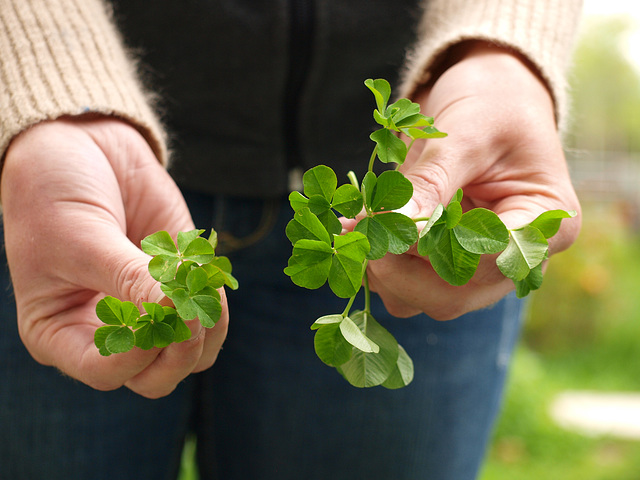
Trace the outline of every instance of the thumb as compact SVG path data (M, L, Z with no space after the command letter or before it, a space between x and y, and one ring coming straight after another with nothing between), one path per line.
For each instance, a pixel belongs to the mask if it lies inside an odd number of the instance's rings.
M164 296L159 283L149 274L148 265L151 257L143 252L127 238L123 236L119 241L117 246L109 245L108 250L103 252L105 266L103 280L97 279L102 285L95 285L95 290L114 296L124 301L130 301L140 307L143 302L152 302L156 303L162 300Z

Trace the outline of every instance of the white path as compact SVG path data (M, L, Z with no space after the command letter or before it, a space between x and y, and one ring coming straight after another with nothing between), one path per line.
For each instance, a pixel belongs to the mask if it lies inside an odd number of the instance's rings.
M605 435L631 439L640 439L640 393L621 393L611 392L607 393L587 391L568 391L558 395L550 406L550 413L553 419L560 425L565 428L578 431L584 434L596 436Z

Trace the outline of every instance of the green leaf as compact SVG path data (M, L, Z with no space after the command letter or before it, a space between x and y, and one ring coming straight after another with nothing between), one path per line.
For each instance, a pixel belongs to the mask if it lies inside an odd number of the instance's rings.
M169 293L165 292L167 295L173 302L176 308L176 310L179 316L186 320L191 320L197 317L197 313L192 303L188 293L185 289L179 288Z
M309 327L313 330L316 330L324 325L339 323L344 319L343 315L339 314L333 314L329 315L326 315L319 318Z
M155 321L164 321L165 312L164 308L160 304L147 302L143 302L142 306L149 316Z
M331 208L330 202L321 195L311 195L308 201L308 206L312 213L317 216L325 212Z
M438 275L450 284L456 286L464 285L471 279L477 268L480 260L480 255L466 251L460 244L450 229L440 228L439 235L433 245L429 247L429 259L432 266Z
M366 236L370 246L370 250L366 258L370 260L375 260L384 257L388 251L389 247L389 236L387 231L382 224L374 220L377 215L372 216L368 216L359 221L353 230L361 233Z
M444 217L446 226L448 229L452 229L458 224L462 217L462 208L460 202L456 201L452 201L446 208Z
M537 289L541 287L543 280L542 264L540 264L533 268L526 277L522 280L515 280L514 282L516 289L516 296L519 298L523 298L527 296L530 292Z
M135 339L133 331L128 326L123 326L112 330L105 339L105 348L111 353L122 353L130 351L135 346Z
M578 212L572 211L568 212L563 210L550 210L552 211L547 211L538 216L535 220L530 223L530 226L534 227L541 231L545 238L548 239L552 237L556 234L560 227L562 219L575 217Z
M370 208L373 200L373 196L375 192L375 188L377 183L377 177L374 172L368 171L363 179L362 186L362 191L365 205Z
M221 317L222 307L219 299L208 295L196 295L191 299L198 318L202 326L206 328L210 328L214 326Z
M320 221L326 230L330 235L335 235L339 234L342 230L342 225L340 221L332 210L327 210L317 216Z
M432 254L436 251L441 238L447 230L445 222L437 222L429 229L427 234L422 235L419 239L417 246L418 253L423 256L427 256Z
M149 255L177 255L178 251L174 242L168 232L164 231L160 231L144 238L141 243L142 250Z
M341 333L346 340L357 349L363 352L370 353L378 353L380 349L378 345L370 339L366 337L357 325L348 317L344 317L341 323L339 324Z
M228 274L232 273L233 270L231 262L228 257L222 256L217 256L208 264L215 266L224 272Z
M509 233L507 228L497 215L492 211L482 208L476 208L463 214L459 223L454 229L454 233L458 241L464 249L472 253L485 254L492 254L500 252L507 247L509 240Z
M154 347L154 340L152 330L154 325L150 322L144 321L143 322L140 327L134 333L134 342L135 346L143 350L148 350Z
M200 290L204 289L205 287L209 288L218 289L224 286L226 281L225 274L222 270L210 264L206 264L199 267L206 272L207 276L205 280L204 286L202 286ZM187 287L191 294L197 293L193 288Z
M109 356L112 354L107 348L105 344L106 342L106 338L112 333L122 327L110 325L99 327L94 334L94 343L99 351L100 355L105 356Z
M177 237L177 244L179 252L184 252L192 241L203 233L204 233L204 230L199 230L195 229L197 230L193 230L186 232L178 232Z
M121 325L130 326L134 326L140 316L140 312L133 302L126 301L124 302L112 296L106 296L97 303L96 308L96 314L101 321L109 325L119 326Z
M174 342L175 333L172 327L166 323L158 320L152 320L150 316L145 316L141 318L142 322L142 326L134 332L135 334L135 345L144 350L148 350L154 347L163 348Z
M337 187L337 178L333 170L329 167L323 165L319 165L306 171L303 176L304 194L310 198L315 195L320 195L329 203Z
M362 284L363 270L363 263L370 248L369 243L365 236L358 232L349 232L347 234L335 237L335 253L332 259L329 275L329 285L332 290L338 297L345 298L349 298L356 294Z
M317 356L326 364L332 366L338 366L348 361L352 354L353 346L346 341L341 332L339 323L332 323L323 326L318 329L314 337L314 345Z
M171 255L160 254L160 255L155 256L149 261L148 270L151 276L157 281L165 283L175 278L177 269L180 262L178 257Z
M346 184L341 186L335 191L332 202L332 207L342 215L348 218L353 218L362 211L363 205L363 197L360 191L354 186L350 184Z
M363 83L371 90L374 95L376 102L377 108L380 113L385 112L387 104L391 95L391 88L389 82L383 79L368 79Z
M408 150L407 144L397 136L393 132L386 128L382 128L373 132L370 137L377 145L377 154L380 161L384 163L392 163L403 164L405 160Z
M194 238L181 253L184 259L202 264L210 262L215 257L215 251L209 241L201 237Z
M327 280L331 266L331 257L328 257L327 261L313 265L307 265L298 263L294 257L289 257L288 266L284 269L284 273L289 276L294 284L309 289L315 289L319 288L325 284Z
M340 366L339 370L348 382L359 388L372 387L384 383L396 366L399 354L398 344L394 337L385 329L369 314L365 312L356 312L350 317L363 333L369 339L379 346L379 353L366 353L354 348L350 359Z
M162 282L165 284L170 285L174 288L182 287L186 288L186 279L189 273L193 268L198 268L198 263L191 261L183 261L178 267L175 276L175 282Z
M393 116L393 120L397 128L404 127L411 127L423 125L426 125L426 118L423 114L419 113L420 107L418 104L411 102L410 106L401 112L398 112Z
M405 215L395 212L388 212L375 215L372 218L373 222L381 225L386 231L388 239L388 252L395 254L401 254L406 252L418 239L418 232L415 222Z
M544 236L540 230L531 226L526 226L520 229L510 231L510 238L508 246L497 258L496 263L503 275L516 281L522 280L528 275L530 270L537 266L547 257L548 251L548 244Z
M289 195L289 201L292 209L296 212L303 208L308 206L308 199L301 193L297 191L292 191Z
M400 128L401 132L403 133L413 140L420 139L439 138L443 138L447 136L447 134L438 130L434 127L430 126L425 127L421 128L408 127L410 128Z
M321 241L302 239L295 244L293 248L292 255L300 265L313 265L323 261L330 257L334 252L332 247Z
M201 266L190 271L187 276L186 281L187 287L190 295L193 295L199 292L206 287L209 281L209 277L206 271Z
M179 317L174 309L169 307L164 307L165 311L165 317L164 322L172 328L174 332L174 337L173 342L178 343L191 339L191 331L182 318Z
M408 126L413 124L422 120L423 115L420 114L420 105L406 98L402 98L387 107L387 115L385 116L391 117L392 121L396 128L402 126Z
M316 289L322 286L327 280L332 263L333 248L322 241L301 239L294 246L292 255L289 260L288 266L284 269L284 273L290 277L294 284L309 289Z
M375 122L386 128L390 127L392 124L391 120L376 109L373 111L373 115Z
M222 256L220 257L216 257L209 263L201 266L201 268L205 269L209 277L208 285L216 289L225 285L234 290L238 288L239 284L236 278L231 274L232 270L231 263L227 257Z
M300 240L305 239L322 241L328 245L331 245L331 236L317 216L313 214L309 208L305 207L294 213L294 217L288 224L286 228L286 234L292 244L296 244Z
M230 273L225 273L225 285L228 287L233 290L237 290L239 287L239 281Z
M401 345L398 345L399 353L397 362L395 367L387 379L382 385L384 387L390 389L396 389L404 387L410 384L414 377L414 366L412 360Z
M209 242L212 246L214 250L217 248L218 243L218 239L217 232L213 229L212 228L209 236L208 239Z
M439 203L434 210L432 214L421 231L419 235L420 240L428 234L431 229L442 217L445 211L443 203ZM425 255L424 253L420 255Z
M399 171L391 170L382 173L377 179L372 198L369 207L372 211L377 212L395 210L400 208L407 204L413 194L413 186L409 180Z

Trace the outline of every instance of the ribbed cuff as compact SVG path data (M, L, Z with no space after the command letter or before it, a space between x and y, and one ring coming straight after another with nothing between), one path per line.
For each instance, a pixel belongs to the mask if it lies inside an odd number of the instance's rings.
M105 5L100 0L3 0L0 4L0 114L0 158L2 158L12 138L34 124L66 115L78 115L91 112L119 117L133 124L147 140L160 161L166 165L167 155L165 134L158 119L150 107L150 99L141 86L135 71L135 63L127 55Z
M426 9L420 29L420 40L409 56L400 93L401 97L410 97L417 88L430 80L432 70L443 53L452 46L467 40L482 40L514 50L528 59L546 83L553 96L558 124L562 125L567 113L567 89L566 74L581 13L582 0L431 0L426 2Z

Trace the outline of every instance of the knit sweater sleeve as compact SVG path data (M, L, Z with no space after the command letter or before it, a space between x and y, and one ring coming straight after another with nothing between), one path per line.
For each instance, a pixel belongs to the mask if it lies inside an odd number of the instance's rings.
M400 96L411 96L420 85L428 82L448 49L461 42L468 40L481 40L510 49L524 56L538 72L547 85L554 99L557 120L560 125L567 114L566 73L582 9L582 0L426 0L424 13L419 30L419 40L408 57L400 92Z
M3 157L12 138L22 131L41 121L55 119L64 115L77 115L90 112L119 117L133 124L146 139L161 162L166 163L167 155L164 133L159 121L152 109L150 99L139 83L135 64L128 55L112 22L109 10L101 0L0 0L0 105L0 158Z

